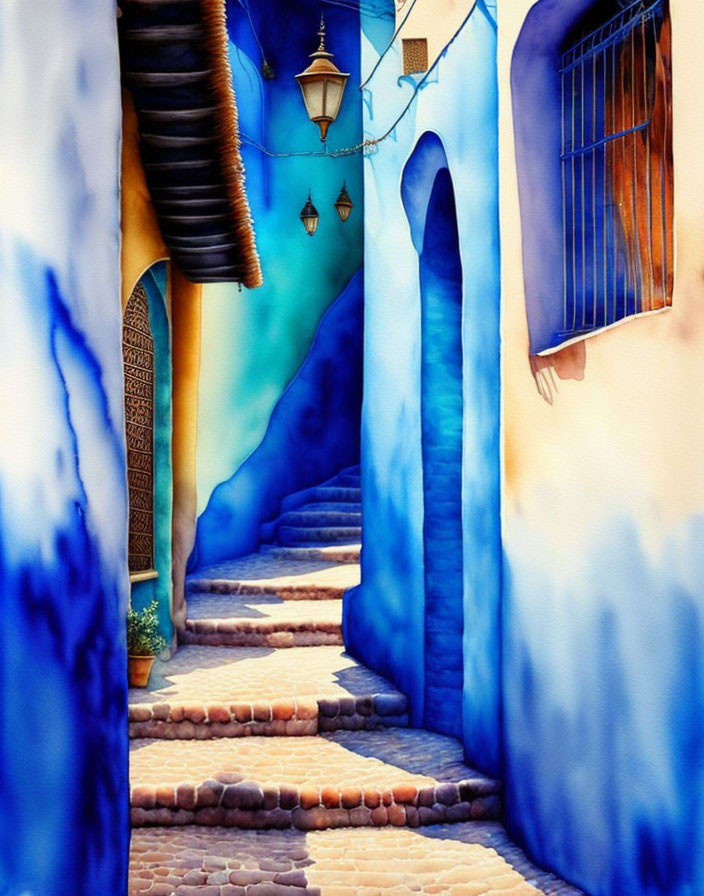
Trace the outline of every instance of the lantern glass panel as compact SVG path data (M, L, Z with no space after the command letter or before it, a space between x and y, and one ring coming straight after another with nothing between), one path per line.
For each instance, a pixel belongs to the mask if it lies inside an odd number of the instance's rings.
M325 85L322 80L308 78L300 82L307 113L310 119L314 120L324 115L324 104Z
M316 232L318 224L319 218L316 216L310 216L303 219L304 226L308 234L312 236Z
M340 108L347 79L334 77L327 80L327 85L325 107L325 116L330 118L334 121L338 114Z

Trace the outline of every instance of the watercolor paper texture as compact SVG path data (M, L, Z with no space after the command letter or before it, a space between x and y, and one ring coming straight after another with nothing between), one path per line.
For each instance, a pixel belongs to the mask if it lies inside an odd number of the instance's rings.
M43 0L0 4L0 612L0 896L67 896L258 892L401 892L701 896L704 892L704 329L703 16L694 0ZM127 609L155 608L157 660L146 687L127 688ZM300 93L312 55L314 69L347 80L338 114L326 116L327 141L309 115L333 93ZM478 890L480 863L496 868Z
M129 837L124 616L127 604L125 451L119 289L119 159L120 113L119 62L112 4L65 2L35 6L10 0L0 9L0 120L3 126L0 141L0 277L2 284L0 343L2 430L0 453L0 586L3 621L0 638L0 890L4 893L123 893Z

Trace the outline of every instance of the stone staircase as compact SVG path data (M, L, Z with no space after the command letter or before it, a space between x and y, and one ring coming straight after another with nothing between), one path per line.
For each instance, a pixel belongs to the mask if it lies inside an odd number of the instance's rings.
M361 505L360 470L357 465L345 469L331 479L319 485L294 493L283 500L279 518L261 526L261 539L264 544L270 542L280 546L297 547L360 543L362 522Z
M449 878L445 889L437 887L437 874L423 878L416 863L391 881L390 869L400 848L414 856L409 841L390 840L390 831L452 831L470 865L477 842L513 848L496 821L501 811L500 783L465 766L458 741L410 728L406 696L345 653L341 635L341 605L344 591L358 583L360 524L358 470L351 469L320 487L290 497L266 533L272 542L255 555L198 571L187 583L188 619L176 655L167 663L156 663L148 689L132 689L129 702L132 847L129 896L254 896L379 894L379 882L387 881L390 894L418 892L439 893L461 892ZM378 872L354 876L340 856L359 841L360 828L377 833L358 860L363 866L377 845ZM503 858L492 858L497 894L506 883L524 880ZM324 837L315 862L306 845L311 836ZM331 861L325 845L328 837L339 837ZM515 894L541 892L527 884ZM437 849L423 840L416 850ZM484 862L481 875L491 877ZM491 892L475 886L471 893Z

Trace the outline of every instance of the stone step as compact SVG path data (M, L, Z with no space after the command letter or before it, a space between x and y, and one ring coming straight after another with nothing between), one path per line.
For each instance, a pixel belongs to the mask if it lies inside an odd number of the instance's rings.
M350 512L336 510L300 509L295 511L289 511L283 514L280 519L280 525L286 526L314 528L341 527L362 527L362 517L360 511Z
M316 601L286 601L275 595L216 595L195 593L188 596L188 617L184 630L179 632L179 643L240 647L255 646L282 648L328 644L343 645L341 626L342 602L338 600Z
M359 503L361 499L361 489L357 487L346 487L326 485L312 487L290 495L283 499L281 506L283 512L296 509L305 503L330 502L342 502Z
M360 502L312 502L314 503L305 504L296 509L298 512L317 511L326 511L361 514L362 510L362 506Z
M132 822L135 826L154 824L213 824L246 828L283 828L292 826L301 830L370 825L414 826L500 817L500 784L464 765L460 742L424 731L409 729L383 732L345 731L318 737L195 741L133 740L130 747L130 767Z
M265 554L280 560L323 560L343 564L356 564L360 562L361 544L339 545L297 546L261 545L261 553Z
M129 896L232 896L274 894L281 896L412 896L467 896L473 894L516 896L583 896L582 892L535 866L509 838L500 823L487 821L425 827L421 830L394 827L327 830L303 833L295 829L258 831L219 827L136 827L131 838Z
M168 662L156 661L147 689L130 689L129 694L130 736L172 739L243 737L249 735L277 736L282 735L302 736L337 730L373 729L408 725L408 704L406 698L384 679L358 664L338 646L300 647L286 650L252 647L219 647L190 645L181 647Z
M282 525L278 530L278 540L280 544L287 546L300 546L308 544L357 543L361 540L362 531L361 527L345 526L332 526L317 528L311 528Z
M351 473L343 472L336 477L330 485L354 488L360 488L361 484L360 473Z
M286 600L320 600L341 598L346 590L359 584L360 576L359 567L351 563L344 565L325 555L292 557L268 552L261 552L224 563L206 567L190 575L187 580L187 590L189 594L204 593L262 595L274 595Z

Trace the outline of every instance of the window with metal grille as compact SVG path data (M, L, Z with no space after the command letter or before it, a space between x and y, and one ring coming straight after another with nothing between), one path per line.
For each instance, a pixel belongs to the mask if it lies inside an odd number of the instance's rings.
M123 353L125 384L125 406L129 503L129 539L128 556L130 573L144 572L153 569L154 541L154 516L153 512L154 492L154 344L149 315L149 301L144 287L140 282L132 292L125 309L123 324Z
M561 155L564 265L563 330L555 336L555 346L637 314L660 310L671 304L674 259L671 100L671 45L668 0L621 0L619 13L578 36L561 56L562 151Z
M420 39L402 39L404 75L421 72L426 72L428 68L428 52L427 39L424 38Z

